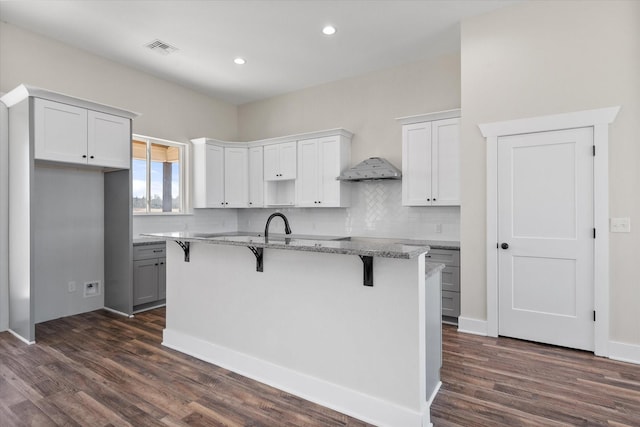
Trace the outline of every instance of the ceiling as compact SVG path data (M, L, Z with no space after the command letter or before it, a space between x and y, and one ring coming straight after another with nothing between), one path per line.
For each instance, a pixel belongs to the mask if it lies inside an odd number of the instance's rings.
M0 2L0 20L99 55L234 104L241 104L316 85L460 50L459 24L462 18L487 12L513 3L518 0L221 0L199 1L87 0L5 1ZM176 52L163 55L144 46L157 39L176 47ZM321 31L326 24L333 24L338 29L334 36L324 36ZM237 65L232 61L237 57L246 58L246 65Z

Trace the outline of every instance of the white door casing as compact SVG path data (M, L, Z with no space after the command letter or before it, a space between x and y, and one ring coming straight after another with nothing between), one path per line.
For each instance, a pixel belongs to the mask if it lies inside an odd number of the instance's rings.
M596 152L594 159L594 187L593 191L594 209L594 223L596 230L600 230L594 242L594 307L597 314L597 320L594 324L594 351L597 356L609 356L609 250L608 219L609 214L608 195L608 125L614 121L620 106L599 109L482 124L478 126L487 142L487 220L486 227L487 237L486 246L487 268L487 318L485 331L473 331L477 333L485 333L490 336L498 336L498 250L496 246L498 242L498 137L530 133L587 127L593 128L593 142ZM462 310L461 322L465 322L463 305ZM473 319L469 319L469 324L474 324Z
M592 351L594 347L593 310L593 250L594 246L593 225L593 127L545 132L500 137L498 141L498 242L499 331L500 335Z

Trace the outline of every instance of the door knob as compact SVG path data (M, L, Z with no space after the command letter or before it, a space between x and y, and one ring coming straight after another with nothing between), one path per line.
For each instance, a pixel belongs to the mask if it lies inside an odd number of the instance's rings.
M506 250L506 249L510 248L509 247L508 243L502 243L501 246L501 248Z

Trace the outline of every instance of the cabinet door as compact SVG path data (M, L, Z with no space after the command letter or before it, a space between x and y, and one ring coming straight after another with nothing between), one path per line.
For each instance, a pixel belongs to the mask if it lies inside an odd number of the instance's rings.
M225 188L224 193L225 203L225 207L230 207L235 208L248 206L248 149L241 147L224 147L225 165L225 172L224 176Z
M166 299L166 258L159 258L158 261L159 264L158 269L158 299Z
M333 136L321 138L318 143L319 167L318 198L320 207L337 207L341 206L341 186L345 184L337 180L341 172L341 147L339 137Z
M80 108L47 100L36 98L34 102L34 136L35 142L34 147L36 159L85 164L87 163L87 109Z
M432 123L432 165L433 169L432 174L432 205L460 205L460 192L459 185L460 181L459 138L459 118L436 121Z
M279 168L280 160L280 152L278 143L273 145L269 145L264 147L264 181L269 181L276 180L280 179L280 166Z
M298 141L298 148L297 152L298 160L298 175L296 183L297 198L296 202L298 206L305 206L318 207L320 199L318 192L319 186L319 156L318 147L319 139L310 139L306 140Z
M157 258L154 259L140 260L132 262L134 266L133 279L133 306L158 300L158 272L159 262Z
M403 176L402 183L402 204L406 206L422 206L431 205L431 191L432 185L431 178L432 174L431 167L431 156L432 130L430 121L423 123L417 123L403 126L402 169Z
M296 149L296 141L291 142L279 144L280 154L280 179L296 179L296 166L297 162Z
M205 160L206 171L205 175L206 197L206 207L213 208L220 208L224 207L224 151L223 147L207 144L205 152L206 162Z
M124 118L90 110L88 113L88 127L87 146L88 164L121 169L130 169L131 141L130 119Z
M249 207L264 207L264 189L263 166L263 147L253 147L249 149Z

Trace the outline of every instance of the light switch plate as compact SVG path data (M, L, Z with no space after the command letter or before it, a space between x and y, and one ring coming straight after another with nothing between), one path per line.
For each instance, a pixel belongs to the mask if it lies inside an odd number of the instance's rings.
M625 217L623 218L611 218L610 223L610 231L620 233L630 233L630 217Z

